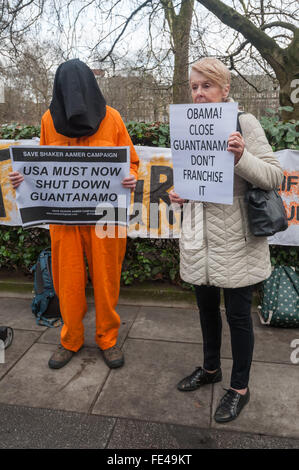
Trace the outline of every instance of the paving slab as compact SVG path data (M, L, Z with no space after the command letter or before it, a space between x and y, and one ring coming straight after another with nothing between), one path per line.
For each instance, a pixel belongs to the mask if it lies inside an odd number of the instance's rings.
M275 364L267 363L253 362L251 370L250 385L251 399L247 406L243 409L237 420L223 424L219 424L212 420L212 427L217 429L221 428L227 430L286 437L299 438L299 368L295 365ZM223 381L214 385L212 415L214 415L217 406L224 393L223 387L229 388L232 362L233 361L222 359Z
M196 425L203 427L210 427L210 412L212 384L200 390L184 394L176 389L176 383L185 376L195 358L201 358L200 345L157 341L126 339L125 349L126 366L110 374L94 406L92 413L97 414L179 424Z
M130 337L151 338L187 342L202 343L202 334L199 322L197 311L192 309L176 309L166 308L158 310L154 313L146 308L141 308L140 313L130 333ZM257 361L290 364L290 355L293 350L290 345L293 340L299 337L299 330L294 328L276 328L262 325L256 311L252 312L255 341L253 360ZM222 308L222 335L221 358L232 359L230 332L225 313Z
M111 449L299 449L299 440L287 438L250 434L242 432L239 433L235 432L184 426L140 421L124 419L118 419L112 433L108 446Z
M56 346L48 344L39 344L35 343L22 358L6 375L0 382L0 403L46 408L60 409L83 412L88 412L97 394L107 377L109 370L103 361L99 351L93 348L83 348L77 353L66 367L58 370L49 369L48 361Z
M257 312L253 311L252 314L255 342L254 346L253 359L254 361L291 364L290 357L293 350L290 345L293 340L297 338L299 339L299 330L294 328L276 328L262 325L259 319ZM221 357L229 359L232 359L231 348L231 341L229 327L226 320L224 312L222 310L222 323L223 327L222 332L222 338Z
M129 337L132 338L161 340L183 342L202 343L202 336L199 319L199 315L197 310L193 309L158 307L141 307L137 318L130 332Z
M118 343L119 346L122 347L126 337L139 311L140 307L134 306L118 306L116 310L120 317L121 321L121 325L119 330ZM95 308L94 303L88 303L88 310L83 320L84 328L85 339L84 343L85 347L93 348L93 347L97 348L98 347L95 341ZM60 334L62 326L57 328L48 328L42 335L39 340L41 343L58 344L60 343Z
M293 350L290 343L295 339L299 339L299 328L278 328L266 326L259 323L254 327L255 343L253 360L275 363L282 363L291 364L290 356Z
M150 339L181 342L201 343L203 342L198 310L190 308L158 307L143 307L140 307L139 313L129 334L129 338ZM221 310L222 319L223 357L231 357L230 335L229 326L227 322L224 310ZM253 322L254 328L258 328L260 324L257 314L253 311Z
M129 334L129 338L148 339L179 342L187 343L200 344L202 349L203 342L198 310L194 309L159 307L153 308L145 307L141 307L139 313ZM227 358L231 358L231 349L229 328L223 309L222 311L222 339L221 356ZM194 354L194 360L189 366L191 374L192 368L202 364L199 359Z
M14 336L12 344L4 351L4 363L0 363L0 380L6 374L8 370L12 368L16 363L26 352L38 339L40 337L40 333L34 331L30 331L14 329Z
M26 299L12 298L0 298L0 325L7 326L18 329L22 329L36 331L44 331L48 328L45 326L41 326L36 324L36 320L34 315L31 309L31 300Z
M78 413L45 409L40 409L7 405L0 405L1 426L0 429L0 449L102 449L106 447L109 438L116 420L112 418L94 416Z
M262 325L259 319L257 312L253 310L252 314L255 342L253 356L253 360L255 361L290 364L290 355L293 349L289 346L295 338L299 338L299 330L292 328L276 328ZM229 327L223 310L222 313L222 336L221 357L229 359L232 359L231 348L231 340Z

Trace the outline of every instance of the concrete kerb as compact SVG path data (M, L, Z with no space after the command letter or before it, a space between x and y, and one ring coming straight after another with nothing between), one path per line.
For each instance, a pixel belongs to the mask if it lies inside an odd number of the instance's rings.
M124 305L138 305L151 306L160 305L172 307L173 306L184 308L196 307L196 303L195 298L192 292L173 286L162 283L146 283L134 286L121 287L120 291L119 304ZM28 299L32 299L34 295L34 287L33 280L22 275L14 275L2 273L0 277L0 297L10 297ZM86 288L86 295L89 302L93 302L93 287L89 283Z
M177 286L157 281L151 281L128 286L121 286L118 305L131 305L158 306L182 308L197 308L195 296L192 291L183 289ZM0 297L15 298L32 299L34 295L34 286L32 277L19 274L0 272ZM89 282L86 288L87 302L93 302L93 287ZM253 303L253 308L256 308L258 304L258 298L256 292L254 292ZM224 302L222 297L222 306L224 306Z

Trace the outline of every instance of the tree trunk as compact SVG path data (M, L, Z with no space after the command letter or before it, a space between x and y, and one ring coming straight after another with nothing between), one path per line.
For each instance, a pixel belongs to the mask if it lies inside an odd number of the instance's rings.
M284 85L280 87L280 91L279 96L280 106L290 106L294 108L292 112L281 110L281 116L283 120L290 120L292 119L299 120L299 80L294 78L294 76L291 72L288 79L284 83Z
M189 80L189 64L188 60L189 56L189 44L185 44L189 41L189 36L186 36L186 40L182 40L180 35L176 30L174 37L174 45L175 49L174 58L173 88L173 103L177 104L182 103L190 103Z
M174 61L173 84L173 103L190 103L189 80L189 48L190 34L194 4L194 0L182 0L180 10L178 14L176 14L171 0L161 0L161 1L170 30L173 45Z
M297 94L295 87L299 88L298 78L299 80L299 29L292 24L280 22L275 22L275 26L280 26L283 28L289 29L293 32L294 36L292 41L287 48L283 49L269 36L263 30L273 25L265 25L261 28L256 27L252 22L240 14L232 8L227 6L220 0L196 0L201 4L218 17L223 23L239 32L254 46L273 69L280 86L280 93L279 97L281 106L291 106L295 109L291 112L282 111L282 118L286 120L295 119L299 119L299 90Z
M281 106L291 106L294 108L293 112L282 111L282 118L285 120L295 119L299 120L299 30L298 27L294 34L293 40L286 50L284 50L283 58L284 68L284 76L280 79L278 78L280 85L280 93L279 97Z

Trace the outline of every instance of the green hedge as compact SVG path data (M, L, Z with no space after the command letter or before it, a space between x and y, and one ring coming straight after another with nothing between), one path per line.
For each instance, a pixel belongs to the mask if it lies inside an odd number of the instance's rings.
M42 249L50 246L50 241L49 230L44 229L34 228L25 230L21 227L12 227L1 225L0 228L0 269L19 270L23 271L25 273L29 273L32 266L36 261L38 255Z
M290 148L299 149L299 120L281 121L275 110L267 109L268 115L261 117L260 122L266 134L268 140L274 151ZM138 145L164 147L170 147L169 124L158 122L149 123L129 121L126 126L134 144ZM40 133L40 126L22 126L16 123L4 124L0 126L0 139L29 139L35 137L39 137ZM277 111L286 110L291 110L291 107L280 107Z
M169 282L179 285L185 288L190 288L188 284L182 282L179 275L179 254L178 239L132 239L128 238L127 249L122 272L122 284L127 285L148 280L157 280ZM28 274L31 267L35 262L40 251L50 245L50 239L48 230L35 228L28 230L17 227L0 226L0 269L20 270ZM299 121L292 120L287 122L280 121L278 116L269 109L269 115L264 117L260 120L268 139L274 151L288 148L299 149ZM170 147L169 130L169 125L158 122L151 123L127 122L127 128L134 144L139 145ZM297 247L270 246L272 265L288 265L295 266L299 271L299 251ZM15 123L7 125L2 125L0 129L0 139L25 139L39 136L40 126L21 126Z

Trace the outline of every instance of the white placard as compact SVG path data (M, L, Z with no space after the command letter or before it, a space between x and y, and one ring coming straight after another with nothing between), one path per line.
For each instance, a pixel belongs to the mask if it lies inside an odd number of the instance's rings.
M184 104L170 105L170 134L174 173L174 190L181 198L197 201L202 201L226 204L233 204L234 158L233 154L227 151L227 141L230 134L236 130L238 107L238 103L228 103Z
M127 223L126 213L130 199L130 190L122 187L121 180L130 173L130 164L129 147L64 147L41 146L35 147L11 146L10 151L12 160L13 170L24 174L24 180L16 191L16 198L23 226L29 226L41 224L73 224L77 225L105 223L110 222Z

